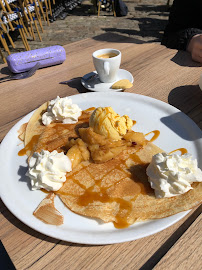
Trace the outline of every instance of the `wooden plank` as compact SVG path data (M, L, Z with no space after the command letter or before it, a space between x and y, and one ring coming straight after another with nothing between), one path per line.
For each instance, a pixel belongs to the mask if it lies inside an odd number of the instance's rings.
M197 270L201 269L201 265L202 243L202 215L200 215L188 229L183 235L176 243L168 252L156 266L154 269L157 270L165 269L172 270L176 269L183 270L189 269L190 270L192 269Z

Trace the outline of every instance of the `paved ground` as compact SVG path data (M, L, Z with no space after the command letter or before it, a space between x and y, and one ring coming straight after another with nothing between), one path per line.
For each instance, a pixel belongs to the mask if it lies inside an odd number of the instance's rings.
M89 37L92 37L103 33L110 32L117 33L149 42L160 42L163 31L167 23L169 13L166 0L126 0L124 1L128 7L129 11L127 16L123 17L114 17L112 13L102 11L99 17L91 12L92 8L92 5L89 0L84 0L81 5L76 8L63 20L58 19L48 26L44 21L43 23L44 29L44 33L40 33L43 39L41 43L38 38L36 41L29 39L30 49L34 49L52 45L63 45ZM24 49L21 39L19 37L15 43L17 46L16 50L11 49L12 52L20 51Z

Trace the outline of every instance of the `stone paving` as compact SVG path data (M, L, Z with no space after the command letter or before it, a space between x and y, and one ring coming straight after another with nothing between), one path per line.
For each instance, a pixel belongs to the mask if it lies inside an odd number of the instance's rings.
M168 20L169 10L167 5L167 0L126 0L124 1L127 6L129 11L127 16L123 17L114 17L112 12L101 11L99 18L96 14L92 14L92 9L93 7L90 0L84 0L81 5L76 8L69 13L65 20L58 19L49 26L43 21L44 33L41 33L42 39L41 43L38 38L34 41L28 38L29 46L33 49L54 45L63 45L108 32L116 33L149 42L160 42L163 32ZM11 48L12 53L24 50L23 43L19 37L15 42L16 46L15 50Z

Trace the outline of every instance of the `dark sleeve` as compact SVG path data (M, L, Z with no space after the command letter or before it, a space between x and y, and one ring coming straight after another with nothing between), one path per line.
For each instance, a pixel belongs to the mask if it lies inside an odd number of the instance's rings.
M192 37L197 34L202 34L201 17L202 16L201 11L201 5L200 0L174 0L170 13L169 20L168 24L164 32L164 35L161 44L173 49L186 50L188 44Z

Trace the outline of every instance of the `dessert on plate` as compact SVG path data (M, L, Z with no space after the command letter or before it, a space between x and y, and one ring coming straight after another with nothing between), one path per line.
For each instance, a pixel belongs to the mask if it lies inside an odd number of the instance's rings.
M89 108L83 111L68 98L58 98L44 104L36 110L27 125L22 126L20 137L24 142L24 147L18 155L27 155L29 168L27 174L30 178L32 189L40 189L49 193L34 212L34 215L45 223L59 225L63 222L61 215L54 207L54 196L58 195L67 208L78 214L93 218L98 218L104 222L112 222L116 228L126 228L135 222L166 217L192 208L201 202L202 196L202 172L197 166L197 161L192 159L191 155L181 148L182 155L166 153L152 142L159 136L159 131L150 131L153 135L152 139L147 139L147 134L136 132L134 126L135 122L126 115L120 116L110 107Z

